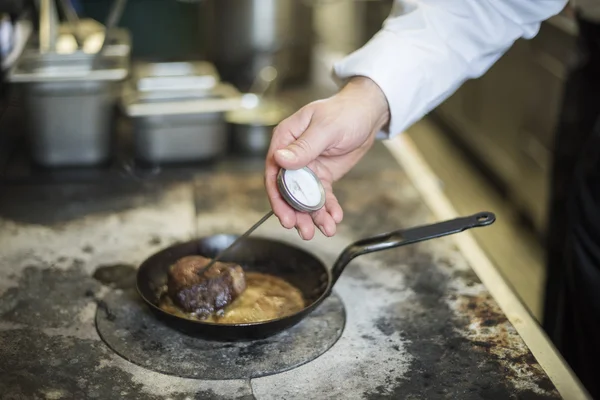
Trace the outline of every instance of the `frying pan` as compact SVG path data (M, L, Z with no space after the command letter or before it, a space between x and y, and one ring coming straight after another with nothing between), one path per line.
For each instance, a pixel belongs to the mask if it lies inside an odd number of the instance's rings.
M303 310L288 316L263 322L232 324L223 324L199 321L173 315L159 308L160 289L167 283L167 273L170 266L183 256L196 255L212 257L233 242L237 236L227 234L211 236L171 246L151 256L140 265L137 275L137 289L142 298L156 315L168 325L187 334L211 340L230 341L261 339L274 335L297 324L317 307L330 295L335 284L349 262L360 255L394 248L461 232L471 228L487 226L495 222L495 215L490 212L482 212L474 215L387 233L360 240L347 246L339 256L330 270L315 256L304 250L286 243L259 237L248 237L237 245L221 261L237 262L244 270L269 274L283 279L298 288L302 293L307 305Z

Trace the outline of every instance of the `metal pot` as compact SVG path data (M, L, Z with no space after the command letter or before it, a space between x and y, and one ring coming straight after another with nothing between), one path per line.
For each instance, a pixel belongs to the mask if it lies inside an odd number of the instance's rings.
M230 127L231 133L231 143L232 151L236 154L246 156L263 156L267 153L270 143L273 130L279 123L293 112L292 108L280 100L269 98L262 98L253 94L247 94L243 96L242 105L239 109L233 110L227 113L225 118Z
M310 2L299 0L206 0L202 9L206 14L206 34L208 45L208 57L216 66L223 80L233 83L242 91L246 91L261 69L269 65L274 66L281 74L284 82L305 80L308 76L313 35L313 12Z

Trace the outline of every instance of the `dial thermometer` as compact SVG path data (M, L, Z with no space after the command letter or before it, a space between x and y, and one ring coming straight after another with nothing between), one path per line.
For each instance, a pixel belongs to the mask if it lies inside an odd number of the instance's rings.
M323 207L325 203L325 190L320 180L312 170L305 166L303 169L293 170L280 169L277 178L277 187L284 200L294 209L301 212L312 212L317 211ZM227 247L220 252L211 260L207 266L198 271L199 274L206 270L221 258L225 253L231 249L242 240L247 237L275 213L271 210L256 223Z
M281 169L278 174L277 179L277 183L279 191L282 196L291 207L301 212L312 212L317 211L323 207L325 203L325 192L321 182L313 171L306 167L298 170L287 170Z

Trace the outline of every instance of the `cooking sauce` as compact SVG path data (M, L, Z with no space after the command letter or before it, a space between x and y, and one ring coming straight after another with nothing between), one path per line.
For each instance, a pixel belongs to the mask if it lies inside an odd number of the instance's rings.
M239 297L225 308L220 315L212 315L207 318L202 319L192 313L183 312L165 293L161 297L159 307L169 313L181 317L206 322L225 324L254 323L275 319L291 315L305 308L305 302L301 291L281 278L266 274L254 272L246 272L246 288Z

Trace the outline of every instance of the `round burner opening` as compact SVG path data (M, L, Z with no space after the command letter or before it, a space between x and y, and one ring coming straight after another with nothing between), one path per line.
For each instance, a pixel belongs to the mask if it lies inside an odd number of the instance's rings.
M316 309L296 325L274 336L261 340L237 342L227 342L211 341L187 335L166 325L152 313L134 290L112 291L103 299L103 306L98 308L96 315L96 324L99 335L106 345L126 360L153 371L186 378L209 380L249 379L276 374L298 367L317 358L331 348L341 336L345 325L346 315L344 306L339 296L333 293Z

